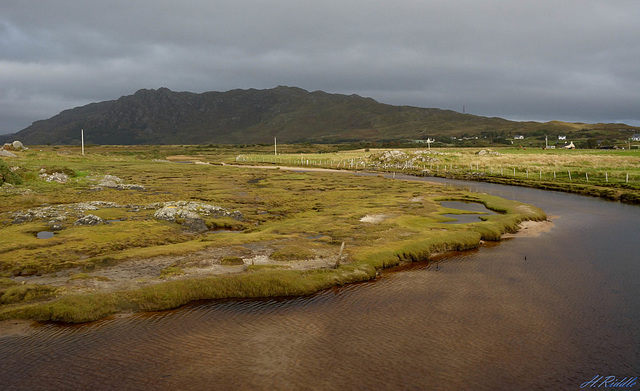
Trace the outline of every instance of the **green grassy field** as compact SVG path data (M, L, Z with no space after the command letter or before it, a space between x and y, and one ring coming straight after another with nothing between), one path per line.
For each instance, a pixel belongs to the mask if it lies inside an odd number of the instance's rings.
M239 163L275 164L389 172L400 172L422 176L435 176L486 181L570 192L594 196L636 204L640 203L640 150L569 150L557 149L553 150L514 148L495 148L491 149L473 148L441 149L412 148L399 150L397 156L388 156L389 150L380 150L372 149L310 154L248 154L237 157Z
M17 318L79 322L97 319L116 312L170 309L193 300L219 298L294 295L308 294L331 286L374 278L379 270L409 261L424 260L436 252L474 248L483 240L498 240L503 233L515 231L522 220L545 220L545 213L538 208L489 196L469 193L437 185L393 180L379 176L361 177L347 173L309 172L230 166L241 156L265 156L268 146L236 147L200 146L88 147L83 157L78 148L51 147L33 148L3 161L21 180L0 187L0 319ZM233 214L222 216L202 216L203 229L195 230L188 225L188 216L165 222L154 217L160 208L176 208L176 201L217 206ZM482 216L484 221L467 224L442 224L451 210L440 206L442 200L460 200L481 203L500 214ZM317 157L367 155L364 151L339 152L333 146L321 146ZM311 155L315 146L281 146L282 153ZM70 176L66 183L48 182L39 175L63 171ZM76 224L79 218L91 214L110 221L92 226ZM108 174L135 188L99 186ZM52 239L38 239L37 232L54 231ZM169 161L199 161L214 164L182 164Z

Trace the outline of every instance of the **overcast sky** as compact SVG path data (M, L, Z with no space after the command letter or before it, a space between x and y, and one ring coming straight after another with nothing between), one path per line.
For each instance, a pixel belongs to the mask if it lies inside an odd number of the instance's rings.
M18 132L37 120L49 118L65 109L132 94L138 89L167 87L175 91L224 91L237 88L271 88L282 85L371 97L383 103L450 109L486 116L497 116L510 119L545 121L554 119L581 122L624 122L640 126L640 0L392 0L109 0L0 0L0 133Z

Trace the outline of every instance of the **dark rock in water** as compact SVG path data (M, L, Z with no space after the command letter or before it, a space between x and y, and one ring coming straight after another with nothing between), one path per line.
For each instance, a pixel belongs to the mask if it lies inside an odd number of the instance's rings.
M197 232L201 232L206 231L209 229L206 225L203 219L199 217L187 217L184 222L183 226L193 231Z
M103 224L104 222L105 221L101 218L97 216L90 214L78 219L75 223L74 221L74 225L89 225L93 226L94 225Z

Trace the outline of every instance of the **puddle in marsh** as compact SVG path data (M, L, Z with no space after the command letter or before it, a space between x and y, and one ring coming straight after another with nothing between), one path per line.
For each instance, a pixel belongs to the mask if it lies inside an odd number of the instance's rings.
M54 232L48 231L41 231L36 234L36 235L38 239L49 239L54 237Z
M471 223L483 221L482 217L488 215L497 214L497 213L489 209L483 204L475 202L451 201L444 201L440 203L443 207L467 211L475 213L471 214L456 214L452 213L442 214L442 216L457 219L454 221L443 222L443 224L458 224ZM482 214L474 214L476 213L481 213Z

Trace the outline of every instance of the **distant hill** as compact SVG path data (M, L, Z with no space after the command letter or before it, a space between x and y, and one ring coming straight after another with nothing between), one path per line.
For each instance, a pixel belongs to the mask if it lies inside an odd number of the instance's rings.
M132 95L66 110L49 119L38 121L15 134L0 136L0 142L19 140L28 145L49 144L80 144L80 130L84 128L85 144L247 144L271 142L275 136L282 143L305 142L335 143L359 141L396 141L421 139L438 136L471 136L483 134L501 135L527 134L541 130L563 132L574 131L585 124L520 122L478 116L433 108L388 105L356 95L332 94L320 91L311 92L298 88L280 86L272 89L260 90L253 89L203 93L175 92L165 88L154 90L142 89Z

